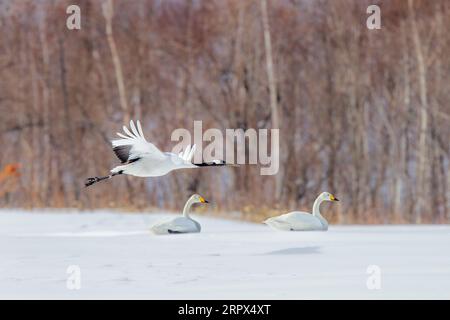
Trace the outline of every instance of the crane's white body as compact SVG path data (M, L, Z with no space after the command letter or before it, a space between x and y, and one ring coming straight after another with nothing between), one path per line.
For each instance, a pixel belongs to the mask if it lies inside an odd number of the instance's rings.
M264 221L264 223L275 229L285 231L328 231L328 223L326 219L320 214L320 204L324 201L338 201L334 196L326 192L322 192L315 201L313 206L313 210L312 214L305 212L295 211L278 216L270 218Z
M140 122L136 121L136 127L133 121L130 121L130 129L123 125L123 133L116 133L121 139L112 140L113 151L120 160L122 164L113 168L110 175L101 177L91 177L86 179L85 184L86 187L103 180L111 179L114 176L124 174L140 177L152 177L163 176L174 170L178 169L195 168L207 166L222 166L227 165L223 160L214 160L210 163L200 163L194 164L192 161L195 151L196 146L187 146L185 150L177 154L169 152L162 152L154 145L145 139Z
M162 158L157 158L153 156L145 155L140 155L139 161L129 163L124 165L120 165L112 169L110 173L114 173L121 172L130 175L140 177L153 177L162 176L167 174L172 171L177 169L192 168L196 168L197 166L190 162L190 160L180 158L178 155L171 153L162 153ZM195 144L194 146L192 150L195 150Z
M189 211L191 207L194 203L204 203L207 201L199 195L194 195L189 198L184 207L183 212L183 216L174 218L169 220L154 224L150 229L152 233L160 235L162 234L181 233L197 233L201 231L201 225L196 221L189 216Z
M131 120L130 123L131 132L125 125L123 128L125 134L119 133L116 134L123 139L112 140L112 144L115 151L124 164L111 169L111 173L120 173L141 177L151 177L162 176L176 169L191 168L196 168L197 166L191 162L195 151L195 146L189 146L182 152L178 155L174 153L160 151L156 146L145 139L140 122L136 122L137 128ZM116 148L122 148L123 152L118 152Z

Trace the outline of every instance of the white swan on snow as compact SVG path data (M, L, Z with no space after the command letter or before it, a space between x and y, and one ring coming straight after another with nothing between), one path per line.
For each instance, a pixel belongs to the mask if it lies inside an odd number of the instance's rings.
M270 218L264 221L264 223L275 229L279 230L288 231L326 231L328 228L328 223L326 219L320 214L319 208L321 203L325 201L339 201L335 196L327 192L322 192L317 198L314 203L313 206L312 214L305 212L295 211L278 216Z
M164 234L187 233L196 233L201 231L201 227L199 223L190 217L189 213L191 206L195 203L210 203L198 194L194 194L189 198L184 207L182 216L171 219L170 220L157 223L150 228L151 232L155 234Z

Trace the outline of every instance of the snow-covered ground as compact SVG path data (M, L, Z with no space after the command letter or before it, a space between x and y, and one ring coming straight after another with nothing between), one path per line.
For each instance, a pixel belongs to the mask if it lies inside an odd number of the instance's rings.
M146 231L152 223L173 215L167 214L132 214L97 212L93 213L19 212L0 210L0 298L52 298L75 299L85 298L192 299L326 299L353 298L359 299L426 298L450 299L450 226L332 226L328 232L277 232L263 225L196 216L204 229L198 234L155 236ZM80 266L80 290L68 290L67 285L73 284L75 273L66 273L70 265ZM377 285L377 267L367 270L372 264L379 267L382 288L369 290L367 284Z

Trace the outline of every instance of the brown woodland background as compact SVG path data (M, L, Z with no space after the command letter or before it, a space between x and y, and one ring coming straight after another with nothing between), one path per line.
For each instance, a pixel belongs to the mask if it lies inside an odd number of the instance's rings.
M86 0L54 1L0 0L0 167L19 162L21 175L12 182L2 181L0 204L4 207L55 207L144 209L149 207L180 208L190 193L197 192L212 200L216 211L243 212L243 217L256 220L286 209L309 209L318 193L327 189L341 199L340 205L326 206L332 221L344 223L449 222L450 213L450 1L389 0L383 1L347 0L226 0L156 1ZM178 127L193 129L193 120L203 120L203 128L281 128L281 171L275 176L260 176L258 165L229 168L176 171L164 177L150 179L118 177L87 189L82 186L86 177L104 174L118 162L111 150L109 141L127 119L141 119L147 139L169 152L175 143L170 141L171 132ZM368 30L366 9L371 3L381 6L381 30ZM66 9L72 3L81 7L81 30L68 30Z

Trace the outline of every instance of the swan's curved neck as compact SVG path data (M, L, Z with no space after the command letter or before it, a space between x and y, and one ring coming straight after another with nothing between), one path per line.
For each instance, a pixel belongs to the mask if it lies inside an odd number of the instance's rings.
M194 202L194 197L190 197L187 201L184 207L183 212L183 216L187 218L190 218L189 213L190 209Z
M315 201L313 205L313 209L312 211L313 215L319 219L324 227L326 228L328 227L328 223L326 219L320 214L320 205L324 200L319 196Z

